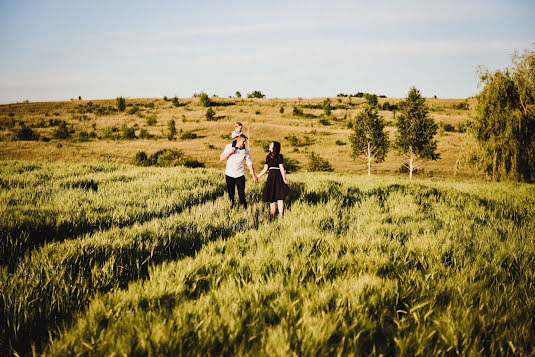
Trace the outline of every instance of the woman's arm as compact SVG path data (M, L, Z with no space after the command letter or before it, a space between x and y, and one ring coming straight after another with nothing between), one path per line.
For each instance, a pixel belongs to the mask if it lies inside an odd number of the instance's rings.
M268 166L269 165L265 164L263 170L256 176L259 178L263 175L268 171Z
M284 167L284 165L283 164L279 164L280 171L284 182L286 184L288 184L288 182L286 178L286 173Z

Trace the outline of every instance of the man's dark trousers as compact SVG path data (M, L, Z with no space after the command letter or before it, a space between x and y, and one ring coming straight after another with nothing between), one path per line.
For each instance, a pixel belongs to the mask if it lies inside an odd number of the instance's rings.
M230 200L233 206L234 204L235 189L237 186L239 201L239 203L245 207L243 208L247 208L247 205L245 197L245 176L242 176L235 178L226 175L226 179L227 189Z

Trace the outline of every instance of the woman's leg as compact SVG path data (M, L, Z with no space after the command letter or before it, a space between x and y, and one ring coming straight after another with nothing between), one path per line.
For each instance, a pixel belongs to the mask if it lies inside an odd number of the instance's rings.
M276 202L272 202L271 204L270 202L270 213L272 218L274 218L276 213Z
M277 203L278 205L279 217L282 217L284 212L284 200L278 200Z

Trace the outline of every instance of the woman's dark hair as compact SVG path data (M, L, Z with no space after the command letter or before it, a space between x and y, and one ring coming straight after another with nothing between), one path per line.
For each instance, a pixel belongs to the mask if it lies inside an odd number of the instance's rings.
M273 151L269 153L271 157L276 159L279 157L281 148L281 144L279 142L275 141L273 141Z

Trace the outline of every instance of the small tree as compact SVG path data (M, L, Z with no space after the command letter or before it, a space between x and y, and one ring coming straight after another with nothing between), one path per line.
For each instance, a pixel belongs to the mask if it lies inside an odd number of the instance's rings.
M435 152L438 144L433 139L437 132L437 126L433 119L429 117L427 108L425 105L425 100L416 88L412 87L409 91L408 96L404 101L400 103L400 112L397 119L396 124L398 131L396 135L395 145L399 152L407 157L408 160L409 178L412 179L412 175L415 170L420 164L422 159L438 160L439 154Z
M175 135L177 134L177 130L175 125L175 121L172 119L170 119L167 124L168 133L167 137L169 141L175 140L174 139Z
M235 95L237 98L241 98L242 96L240 91L236 91Z
M307 168L309 171L330 172L334 171L333 167L331 165L328 161L328 160L323 158L314 152L310 152L308 155L308 161Z
M199 96L199 98L200 104L204 107L208 107L212 105L211 101L209 97L206 93L202 92Z
M388 150L389 142L387 134L384 131L385 123L383 118L378 115L377 108L368 103L363 110L358 115L353 124L353 132L348 139L351 142L352 156L366 159L368 164L368 175L371 176L371 161L382 162Z
M121 97L117 97L116 100L116 104L118 111L122 112L123 111L126 109L126 102L125 98Z
M247 94L247 97L250 98L264 98L267 96L260 91L256 90L251 93Z
M323 111L324 109L325 116L329 116L331 115L332 105L331 107L331 102L329 98L327 98L323 101L322 105Z
M206 115L206 119L209 121L213 121L215 118L215 111L211 108L213 107L209 107L207 110Z

